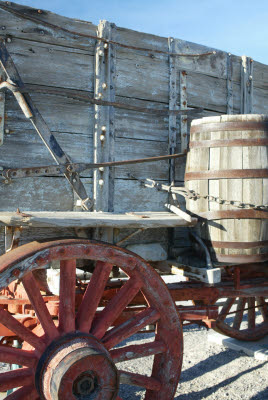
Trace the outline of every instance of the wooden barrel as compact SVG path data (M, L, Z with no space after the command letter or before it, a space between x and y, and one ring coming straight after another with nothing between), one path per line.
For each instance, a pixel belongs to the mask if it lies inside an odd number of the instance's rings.
M186 201L187 209L202 218L199 227L199 233L211 251L214 260L226 263L236 263L259 262L268 260L268 119L268 115L226 115L214 117L207 117L193 121L191 127L190 146L187 158L185 178L185 186L202 197L196 200L192 199ZM213 197L207 198L206 196L220 197L223 201L213 201ZM244 203L251 204L250 208L242 207ZM253 208L262 205L267 207ZM231 204L232 200L238 203Z

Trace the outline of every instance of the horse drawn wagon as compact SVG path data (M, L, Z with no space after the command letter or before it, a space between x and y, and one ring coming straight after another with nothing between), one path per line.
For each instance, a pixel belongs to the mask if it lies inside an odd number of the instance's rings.
M0 373L0 392L8 392L6 399L120 399L120 384L134 385L145 389L145 399L173 400L180 375L183 349L182 325L194 323L213 328L229 336L244 340L257 340L268 333L267 218L267 157L268 131L266 78L268 68L246 57L239 57L172 38L167 39L122 29L103 20L98 26L7 2L0 2L1 34L2 40L0 49L1 71L0 127L1 193L0 218L3 254L0 258L0 362L23 367ZM132 360L152 357L151 376L131 371ZM140 331L152 333L146 343L129 344L128 340ZM196 115L203 118L193 121L188 147L188 127ZM170 283L163 282L167 274L178 278ZM56 161L51 166L50 155Z

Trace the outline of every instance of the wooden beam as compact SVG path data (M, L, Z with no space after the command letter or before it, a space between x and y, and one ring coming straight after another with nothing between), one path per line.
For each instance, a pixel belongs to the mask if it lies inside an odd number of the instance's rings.
M241 56L241 103L240 110L241 114L248 114L252 113L253 93L253 60L249 57L245 56Z
M95 58L95 71L94 92L95 98L106 101L115 102L115 46L99 40L96 45ZM95 120L93 136L94 150L94 162L103 162L114 161L114 147L115 143L114 120L114 107L102 107L95 104L94 109ZM113 211L114 189L114 168L100 168L94 171L94 182L93 186L94 200L94 211ZM102 38L106 38L109 40L114 39L115 25L105 21L100 21L98 28L97 35ZM113 242L113 231L101 228L95 231L95 239Z
M233 114L233 67L232 54L230 53L226 53L227 61L227 114Z

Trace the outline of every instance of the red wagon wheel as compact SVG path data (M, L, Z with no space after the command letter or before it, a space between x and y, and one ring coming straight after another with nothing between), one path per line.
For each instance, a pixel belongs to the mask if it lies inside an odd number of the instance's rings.
M224 303L217 320L215 330L230 337L240 340L251 341L255 341L260 339L268 334L268 299L264 297L242 297L240 298L227 298Z
M31 303L39 322L38 326L32 331L25 326L6 310L0 307L0 320L3 325L17 335L23 343L23 349L0 345L0 362L19 364L24 367L18 370L0 373L0 392L20 387L5 398L9 400L60 399L94 399L98 400L121 399L118 395L120 383L137 386L146 389L145 400L169 400L174 398L182 363L182 329L174 304L164 283L155 271L143 259L132 253L114 246L103 243L77 239L69 239L43 243L34 242L20 247L0 257L0 291L16 279L20 279ZM59 313L58 318L52 319L33 273L34 269L44 268L50 261L60 260L60 280ZM95 269L79 306L76 307L76 259L88 259L95 262ZM129 278L117 291L100 312L98 308L113 265L120 267ZM147 356L154 356L151 377L118 369L117 363ZM114 322L138 293L144 297L147 307L119 325L113 326ZM149 324L156 324L156 331L153 340L145 344L127 345L124 341Z

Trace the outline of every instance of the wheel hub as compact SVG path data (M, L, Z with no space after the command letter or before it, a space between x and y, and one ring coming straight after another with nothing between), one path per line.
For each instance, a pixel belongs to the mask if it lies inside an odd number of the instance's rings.
M108 400L112 400L116 398L118 391L119 382L118 377L118 372L106 349L94 336L81 333L77 333L67 335L51 343L40 359L36 372L36 386L42 400L66 400L67 398L71 400L92 400L99 397L100 392L103 399Z

